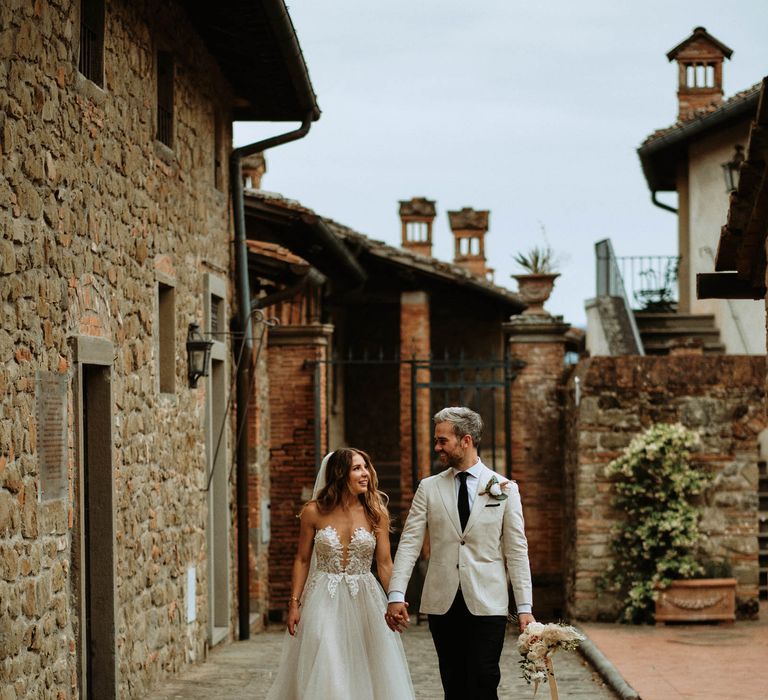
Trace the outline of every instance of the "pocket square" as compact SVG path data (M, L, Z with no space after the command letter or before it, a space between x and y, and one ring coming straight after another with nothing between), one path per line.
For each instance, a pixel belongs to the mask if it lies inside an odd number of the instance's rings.
M491 504L486 504L485 507L497 507L501 506L501 503L489 503Z

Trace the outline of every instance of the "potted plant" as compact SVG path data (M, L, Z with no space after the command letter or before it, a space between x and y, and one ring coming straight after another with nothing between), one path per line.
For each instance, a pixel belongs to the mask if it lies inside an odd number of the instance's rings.
M735 621L736 601L736 580L732 574L732 568L727 561L703 559L700 572L689 579L674 579L666 586L659 589L655 604L655 619L657 625L666 622L683 622L716 621L731 622Z
M519 294L527 305L524 314L546 314L543 305L551 294L556 279L560 274L555 272L556 260L554 251L548 246L534 246L526 252L515 254L514 260L526 273L511 276L517 281Z
M614 506L625 513L625 519L614 528L614 539L611 545L614 561L603 582L623 597L621 617L626 622L644 622L674 620L734 620L735 606L735 578L693 579L706 573L695 554L700 537L699 527L700 507L693 499L704 491L710 477L690 463L691 452L698 444L698 434L679 424L654 424L633 440L620 457L608 464L607 473L612 479L615 491ZM681 579L683 583L675 589L671 585Z

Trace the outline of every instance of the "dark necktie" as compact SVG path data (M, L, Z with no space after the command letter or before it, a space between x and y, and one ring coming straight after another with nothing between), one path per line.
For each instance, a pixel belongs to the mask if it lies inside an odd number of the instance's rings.
M458 495L458 509L462 533L465 529L470 513L468 490L467 483L468 473L462 472L457 475L460 481L460 485Z

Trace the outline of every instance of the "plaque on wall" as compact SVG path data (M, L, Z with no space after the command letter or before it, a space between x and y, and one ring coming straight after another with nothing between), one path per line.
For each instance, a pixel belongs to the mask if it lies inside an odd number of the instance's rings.
M38 456L39 489L38 494L39 500L65 499L67 495L68 478L67 463L67 376L50 372L37 372L36 383L37 450Z

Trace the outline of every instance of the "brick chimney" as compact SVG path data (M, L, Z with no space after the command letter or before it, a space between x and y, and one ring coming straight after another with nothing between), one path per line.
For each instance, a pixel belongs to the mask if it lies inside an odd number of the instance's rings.
M415 253L430 257L432 256L432 224L436 214L435 202L422 197L415 197L410 200L399 202L399 210L402 226L402 247Z
M476 275L487 278L491 271L486 265L486 260L484 250L484 241L488 228L489 210L476 210L466 207L459 211L449 211L448 216L455 243L454 262Z
M723 88L722 71L724 59L732 56L732 50L708 33L704 27L696 27L690 36L667 53L668 61L677 60L679 75L678 99L679 105L678 121L687 121L702 112L718 106L723 103Z
M266 173L267 169L266 161L263 153L256 153L241 159L241 170L245 189L260 189L262 177Z

